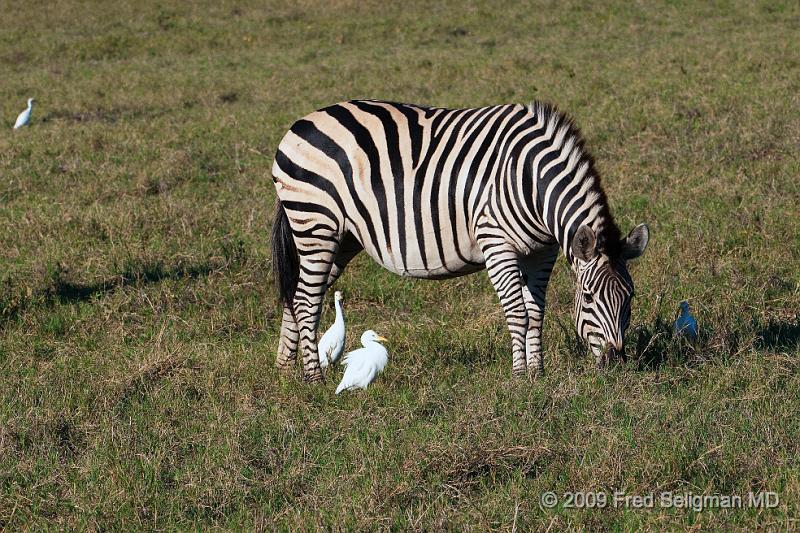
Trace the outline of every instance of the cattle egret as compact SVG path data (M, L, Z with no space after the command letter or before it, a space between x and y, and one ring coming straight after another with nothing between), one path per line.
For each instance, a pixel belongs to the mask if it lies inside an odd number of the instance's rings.
M331 327L324 333L318 345L318 349L320 364L323 370L334 363L342 354L345 344L345 323L342 308L342 295L340 291L335 291L335 305L336 313L335 320Z
M674 324L674 329L676 334L685 336L686 337L693 342L696 340L698 332L698 327L695 318L690 314L688 302L683 300L680 304L681 312Z
M32 105L35 100L33 98L29 98L27 108L19 114L14 125L13 129L18 129L24 126L28 125L30 118L32 109Z
M365 389L385 367L388 361L388 352L378 341L387 341L372 330L367 330L361 337L361 342L364 347L347 353L342 359L342 363L346 368L341 382L336 389L336 395L346 390L359 388Z

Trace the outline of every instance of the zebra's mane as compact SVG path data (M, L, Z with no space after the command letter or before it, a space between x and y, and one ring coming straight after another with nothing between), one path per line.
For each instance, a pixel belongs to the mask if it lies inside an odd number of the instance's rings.
M600 208L596 216L596 224L591 224L596 233L598 251L614 258L618 258L621 253L621 242L622 234L611 213L607 197L601 183L601 178L596 168L594 158L585 145L585 140L580 130L571 117L560 110L552 103L540 101L533 101L528 106L529 111L543 124L549 124L552 119L555 132L565 127L564 146L571 144L578 155L578 161L576 168L587 167L582 179L591 181L591 185L587 194L595 196L595 202ZM571 240L574 231L568 233Z

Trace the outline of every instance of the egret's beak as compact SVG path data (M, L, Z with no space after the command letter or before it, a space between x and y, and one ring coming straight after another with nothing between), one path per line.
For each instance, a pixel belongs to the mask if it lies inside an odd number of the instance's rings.
M378 335L377 338L378 341L384 342L388 342L388 339L380 335Z

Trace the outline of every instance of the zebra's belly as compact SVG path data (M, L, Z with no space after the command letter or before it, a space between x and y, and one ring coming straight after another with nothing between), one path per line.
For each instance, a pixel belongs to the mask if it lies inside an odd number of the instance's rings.
M441 257L437 255L429 256L424 258L420 255L406 252L405 256L394 249L384 250L379 254L377 250L365 248L369 256L379 264L388 270L401 276L423 279L444 279L457 277L483 270L485 266L483 257L479 249L475 246Z
M461 276L473 273L484 269L486 265L482 264L477 265L469 263L463 263L459 265L449 264L449 265L436 268L424 269L418 269L408 268L401 270L397 270L387 267L390 270L402 276L423 279L447 279Z

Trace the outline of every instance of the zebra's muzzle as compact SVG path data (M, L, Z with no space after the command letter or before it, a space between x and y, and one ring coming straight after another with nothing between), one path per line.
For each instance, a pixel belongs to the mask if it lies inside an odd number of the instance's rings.
M592 351L596 353L602 351L606 343L603 337L600 333L590 332L586 338L589 345Z
M627 360L625 351L624 346L619 350L613 347L609 347L607 353L607 357L609 362L614 361L626 362Z
M613 345L606 344L604 349L597 352L596 359L597 367L600 369L604 368L614 363L618 362L625 363L627 360L626 354L623 346L621 350L617 350Z

